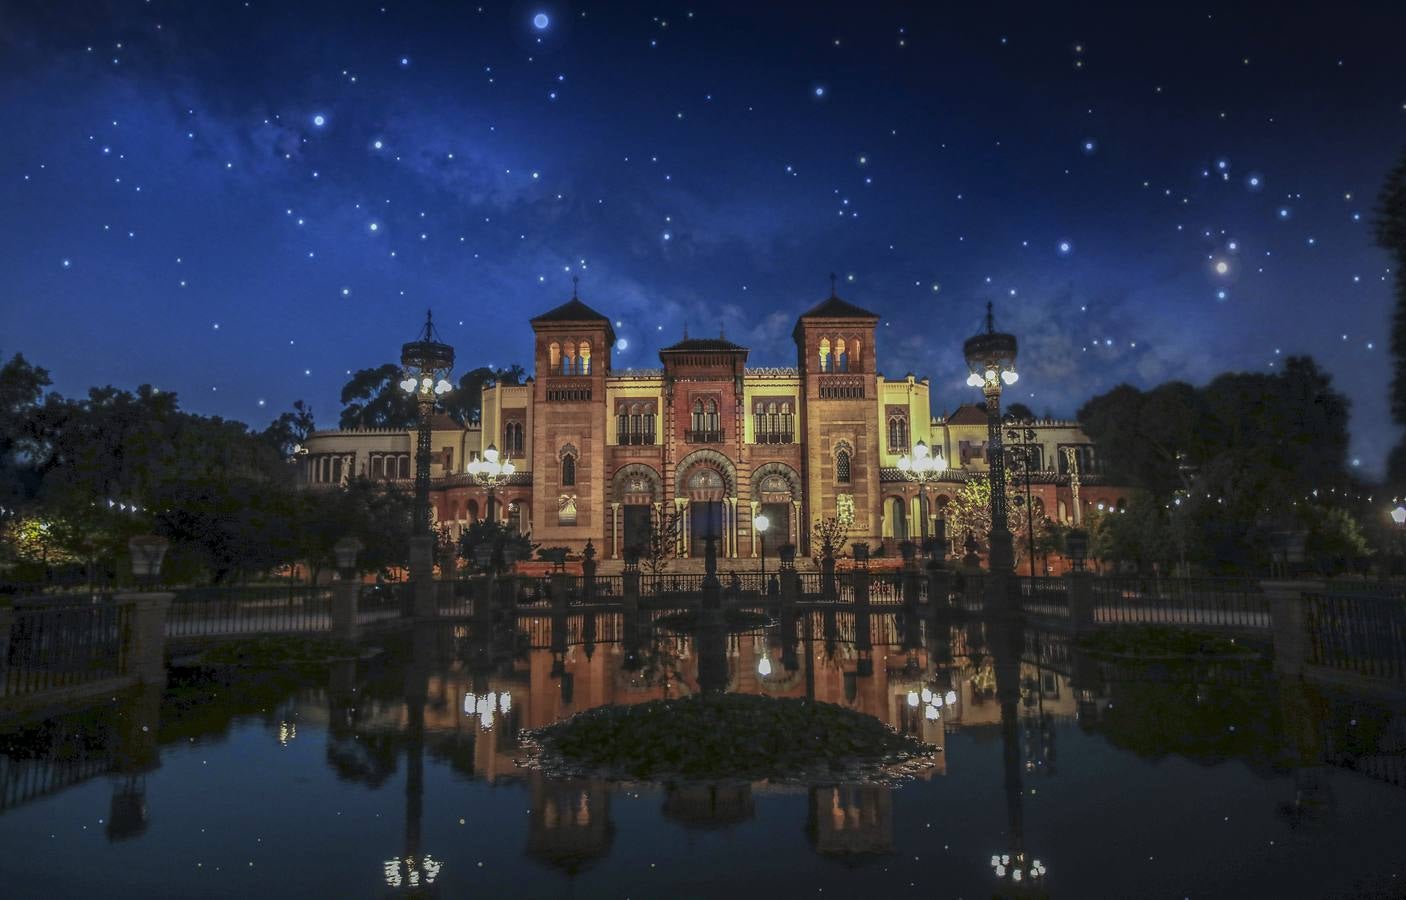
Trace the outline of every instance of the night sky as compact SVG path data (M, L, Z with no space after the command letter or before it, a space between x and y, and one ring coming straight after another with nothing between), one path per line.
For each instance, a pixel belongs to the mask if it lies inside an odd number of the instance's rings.
M947 4L620 3L178 2L0 2L0 211L0 353L24 352L70 394L101 383L177 390L186 409L263 424L301 397L331 426L348 371L394 360L429 308L465 367L531 362L529 317L568 299L575 274L584 300L618 322L615 368L658 366L657 348L682 336L726 336L752 348L752 365L795 365L794 317L829 294L829 272L839 273L841 296L883 314L877 354L884 374L932 376L935 414L974 399L959 352L989 299L1022 346L1021 383L1007 396L1061 416L1121 381L1205 380L1224 369L1269 370L1282 355L1311 352L1353 398L1353 452L1366 476L1378 473L1396 433L1386 422L1390 268L1371 236L1376 192L1406 142L1405 13L1399 4L1231 7L1221 4Z

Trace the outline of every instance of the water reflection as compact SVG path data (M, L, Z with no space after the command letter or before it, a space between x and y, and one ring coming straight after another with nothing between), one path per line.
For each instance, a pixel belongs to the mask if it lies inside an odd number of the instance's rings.
M705 614L685 628L660 628L655 615L566 610L467 624L424 624L385 640L385 654L368 662L342 662L307 671L235 672L175 671L168 691L147 690L0 736L0 835L8 812L45 802L84 782L105 778L111 789L102 817L106 840L141 846L164 811L150 790L166 749L226 736L252 719L284 750L322 741L326 767L345 783L378 792L384 817L399 822L397 838L380 848L378 884L389 892L430 892L469 876L470 856L426 823L427 793L446 790L437 772L522 792L525 823L522 858L576 878L617 854L620 802L655 802L658 820L705 834L757 828L766 803L803 795L794 819L813 855L854 865L894 855L906 838L896 807L907 787L839 782L798 788L747 781L624 787L589 778L558 779L519 765L521 734L601 704L629 704L718 690L813 699L859 711L945 750L960 736L998 750L999 782L989 778L983 792L1003 809L1002 823L958 864L985 873L987 888L1003 895L1037 896L1089 860L1054 860L1028 835L1027 804L1065 769L1060 745L1072 732L1095 736L1116 751L1147 759L1182 758L1212 766L1235 760L1256 772L1292 775L1276 802L1275 816L1295 833L1326 835L1341 826L1333 774L1345 767L1400 788L1406 719L1391 701L1275 681L1262 660L1145 664L1089 655L1066 634L1032 628L1020 621L830 608L787 612L759 627L741 627ZM960 762L941 752L923 779L975 778L988 769L970 754Z

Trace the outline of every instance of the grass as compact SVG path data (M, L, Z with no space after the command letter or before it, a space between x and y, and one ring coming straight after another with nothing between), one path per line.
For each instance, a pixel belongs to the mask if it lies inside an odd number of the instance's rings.
M324 637L293 636L286 635L244 638L223 642L201 653L201 662L206 665L275 666L299 663L323 663L334 660L360 657L361 650L354 642Z
M735 694L706 694L687 698L597 707L528 735L533 764L554 774L587 775L630 780L769 780L831 783L837 780L895 780L927 767L936 748L897 732L872 717L830 704L794 699Z

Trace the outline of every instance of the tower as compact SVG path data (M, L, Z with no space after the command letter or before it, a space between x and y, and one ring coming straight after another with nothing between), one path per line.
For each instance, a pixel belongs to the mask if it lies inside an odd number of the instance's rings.
M531 450L533 536L544 545L564 545L580 550L589 538L601 539L606 523L599 518L606 507L605 445L607 420L605 381L610 370L610 354L616 337L608 319L582 302L574 291L571 300L532 319L535 374Z
M851 541L877 540L879 532L881 440L874 332L880 317L837 296L833 276L831 296L800 316L793 332L804 393L800 426L805 448L803 477L806 481L804 523L831 516L850 520Z

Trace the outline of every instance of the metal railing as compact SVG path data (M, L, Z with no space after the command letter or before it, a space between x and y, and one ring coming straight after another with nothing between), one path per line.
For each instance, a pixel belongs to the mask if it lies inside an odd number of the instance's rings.
M1201 578L1148 578L1108 576L1091 578L1090 582L1095 608L1095 621L1102 623L1131 624L1186 624L1212 627L1269 628L1271 623L1268 602L1258 583L1241 579Z
M1308 663L1370 677L1406 682L1406 606L1394 598L1353 593L1306 594L1309 643Z
M331 587L276 586L272 587L206 587L175 591L168 615L166 633L172 637L197 637L218 635L317 632L330 630Z
M0 696L9 697L68 687L125 675L131 638L132 604L107 601L98 603L51 605L14 608L4 656L0 661Z
M357 622L364 623L396 618L411 615L411 585L407 582L395 582L364 585L360 589L357 602Z
M1021 576L1019 580L1021 595L1022 608L1027 612L1043 615L1068 617L1069 613L1068 581L1059 577L1039 577Z

